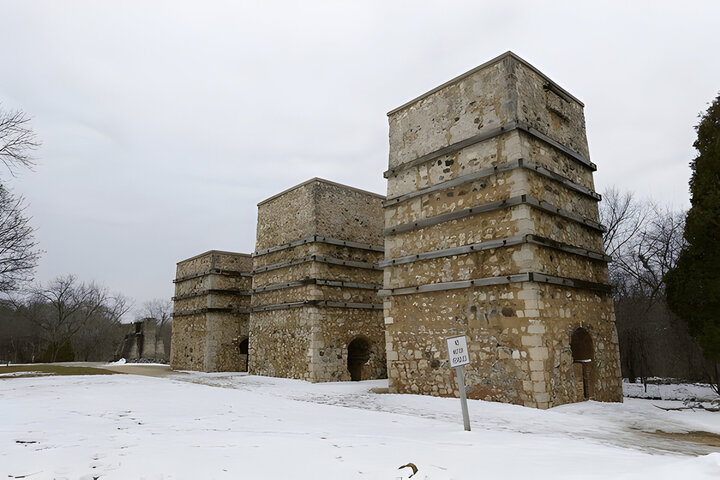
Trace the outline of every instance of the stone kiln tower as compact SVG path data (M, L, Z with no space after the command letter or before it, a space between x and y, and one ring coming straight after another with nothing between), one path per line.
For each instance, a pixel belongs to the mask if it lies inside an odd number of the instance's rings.
M466 376L469 397L545 408L589 398L605 401L622 401L618 344L602 239L604 227L598 223L597 195L593 189L594 164L589 160L582 103L529 64L509 51L390 112L390 148L385 223L384 291L389 384L391 392L458 396L454 378L448 373L444 337L466 333L471 357Z
M385 343L381 302L376 295L382 284L382 268L377 264L383 258L382 235L382 196L320 179L315 178L289 189L258 204L257 240L253 261L253 285L252 312L250 318L249 371L253 374L321 381L353 380L383 378L386 374Z
M248 331L252 260L250 255L212 250L178 263L175 284L174 308L171 343L171 367L175 370L195 370L208 372L225 371L247 371Z

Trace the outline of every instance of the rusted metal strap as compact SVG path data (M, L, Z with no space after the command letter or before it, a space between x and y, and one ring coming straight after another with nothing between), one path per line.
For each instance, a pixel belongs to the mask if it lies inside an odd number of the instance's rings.
M225 295L244 296L248 296L252 295L252 290L233 290L211 289L207 289L200 291L182 295L174 296L171 298L173 301L186 299L209 295L216 294Z
M383 231L383 235L387 236L428 227L442 223L459 219L481 213L499 210L518 205L525 204L533 207L565 218L600 232L606 232L605 227L597 222L560 208L529 195L520 195L503 200L479 205L468 208L445 213L386 228Z
M589 197L597 201L601 199L600 195L588 188L571 180L571 179L552 171L542 165L522 159L517 159L494 166L485 168L473 173L438 183L429 187L391 198L383 202L383 207L388 207L425 195L470 183L501 173L511 171L517 169L526 169L562 184L569 189Z
M207 313L215 313L213 312L221 313L242 314L246 314L250 313L250 308L242 307L208 307L206 308L197 309L178 312L173 312L172 315L174 317L180 317L189 316Z
M484 132L421 156L415 159L391 168L383 173L385 178L389 178L403 171L426 163L435 160L440 157L455 153L467 147L512 131L520 130L549 145L562 152L593 171L597 170L597 166L583 155L560 143L532 127L522 122L509 122L504 126L500 127Z
M209 269L192 275L191 275L174 279L172 283L176 283L197 278L203 277L209 275L220 275L234 277L243 277L252 278L252 272L241 272L228 270L216 269Z
M252 289L252 293L260 293L310 285L317 285L337 287L374 290L379 290L382 286L378 284L364 283L311 278L297 281L285 282L277 283Z
M379 266L386 267L416 262L424 260L454 256L492 249L517 245L526 243L535 244L555 249L601 261L610 262L611 258L605 254L586 249L532 234L526 234L507 238L493 240L455 247L399 257L379 262Z
M383 252L385 248L381 245L375 245L349 241L314 235L284 244L261 250L252 253L252 257L256 257L306 244L315 243L322 243L339 246L343 246L351 248L360 249L378 252Z
M311 255L296 259L288 260L269 265L258 267L253 270L253 274L261 273L277 269L304 263L314 262L338 265L357 268L376 270L382 269L374 263L354 261L340 259L332 257L327 257L316 255Z
M251 312L260 312L295 308L310 307L346 308L353 309L360 309L383 310L383 304L360 303L350 302L339 302L320 300L308 300L306 301L292 302L252 307Z
M379 297L385 297L401 295L409 295L419 293L460 289L466 288L508 284L513 283L531 282L564 286L575 288L585 289L609 293L611 290L611 286L606 284L543 274L536 271L505 276L491 277L461 281L443 282L391 289L384 289L379 292Z

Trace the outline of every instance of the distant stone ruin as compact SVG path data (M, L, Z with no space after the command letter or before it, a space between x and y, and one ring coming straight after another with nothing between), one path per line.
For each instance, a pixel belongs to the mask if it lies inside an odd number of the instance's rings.
M129 326L130 333L126 334L115 356L115 360L124 359L135 362L155 362L164 363L168 361L167 347L160 332L158 332L156 319L152 318L147 318L131 323Z
M390 112L390 152L387 197L315 178L259 203L256 251L252 256L213 251L178 263L171 366L176 369L227 370L316 381L355 380L388 377L390 392L458 396L458 388L449 366L444 338L465 333L471 358L465 374L469 397L544 408L591 398L603 401L622 401L617 337L600 224L592 174L596 166L589 160L582 103L528 63L509 51Z

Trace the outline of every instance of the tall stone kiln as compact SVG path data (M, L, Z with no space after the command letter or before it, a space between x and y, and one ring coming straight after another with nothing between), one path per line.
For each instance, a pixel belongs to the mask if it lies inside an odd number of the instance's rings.
M382 235L382 204L383 196L320 179L314 178L259 203L256 250L253 256L253 293L250 319L249 372L253 374L319 381L357 380L385 378L386 369L382 306L377 294L382 285L382 269L377 265L383 256Z
M457 386L446 365L445 337L466 333L471 357L466 376L469 397L544 408L589 398L605 401L621 401L618 343L608 279L607 257L603 252L603 226L598 223L598 194L594 192L593 176L596 166L589 159L582 103L524 60L508 52L442 85L389 113L390 146L387 199L384 203L385 222L384 305L390 392L458 396Z
M208 372L229 371L247 371L248 333L248 322L251 293L251 278L252 260L249 254L212 250L177 263L176 273L170 363L173 370L195 370Z

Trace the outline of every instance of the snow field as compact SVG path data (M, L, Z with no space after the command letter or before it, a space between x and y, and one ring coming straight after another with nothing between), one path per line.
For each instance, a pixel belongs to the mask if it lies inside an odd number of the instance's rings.
M702 411L663 411L653 407L653 403L666 406L680 403L629 399L623 404L581 403L544 411L497 403L469 401L472 432L463 431L458 399L369 393L370 388L385 385L383 381L318 384L237 374L189 374L155 378L126 375L0 379L0 478L67 479L407 479L412 472L398 467L412 461L420 468L413 480L477 479L482 478L525 479L602 478L701 479L720 478L720 455L713 447L654 435L655 430L680 433L699 430L720 434L720 415Z

